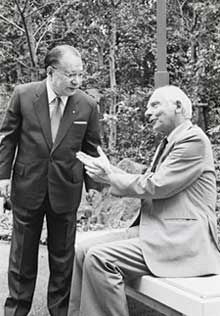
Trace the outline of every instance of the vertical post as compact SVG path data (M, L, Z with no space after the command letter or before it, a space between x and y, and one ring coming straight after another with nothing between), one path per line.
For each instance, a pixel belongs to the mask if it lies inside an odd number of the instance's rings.
M157 70L155 74L155 86L156 88L169 84L169 75L167 71L166 60L167 54L166 33L166 0L157 0Z

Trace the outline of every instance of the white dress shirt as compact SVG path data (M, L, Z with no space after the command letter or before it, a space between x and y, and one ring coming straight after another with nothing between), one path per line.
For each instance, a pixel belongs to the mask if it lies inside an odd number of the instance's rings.
M53 112L54 108L56 105L55 99L57 96L51 87L48 78L46 82L46 83L48 99L49 109L50 117L50 119ZM62 115L63 115L66 105L68 97L69 96L59 96L62 102L60 104L61 111Z

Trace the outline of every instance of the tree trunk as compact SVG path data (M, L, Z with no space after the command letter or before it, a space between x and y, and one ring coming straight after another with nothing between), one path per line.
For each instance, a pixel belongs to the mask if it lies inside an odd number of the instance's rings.
M19 12L24 26L26 38L27 40L28 48L30 56L31 65L32 69L31 74L31 78L29 78L33 81L37 79L38 79L38 68L37 70L38 61L37 56L35 52L35 48L36 42L34 36L31 14L31 7L29 2L27 0L26 4L26 8L22 10L22 9L18 0L14 0L17 6Z
M30 54L31 58L31 64L32 68L31 75L31 81L34 81L39 79L38 76L38 58L35 52L36 41L35 40L33 33L33 29L31 16L30 16L26 19L27 33L27 39L29 43L28 47L29 47Z
M98 68L101 69L104 67L104 60L103 55L104 57L104 51L103 46L100 45L98 48Z

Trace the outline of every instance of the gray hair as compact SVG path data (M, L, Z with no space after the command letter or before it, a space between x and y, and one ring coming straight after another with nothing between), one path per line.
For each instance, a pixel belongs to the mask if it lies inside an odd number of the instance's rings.
M192 117L192 104L190 100L187 96L179 87L172 85L165 85L167 86L160 87L156 89L152 96L153 98L155 93L157 94L158 93L163 96L166 101L169 102L174 102L172 103L180 102L182 106L183 112L182 112L185 119L191 119Z
M45 63L45 70L49 66L57 65L62 57L64 56L67 51L71 52L74 56L81 58L81 56L78 50L72 46L68 45L60 45L53 48L49 51L48 52L45 58L44 65Z

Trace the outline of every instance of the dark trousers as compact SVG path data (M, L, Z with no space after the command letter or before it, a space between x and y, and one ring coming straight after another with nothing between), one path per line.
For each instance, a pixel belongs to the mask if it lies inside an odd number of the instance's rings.
M13 229L10 254L9 263L8 275L9 295L5 303L5 316L26 316L30 310L36 282L38 263L38 258L39 242L41 234L44 216L46 215L48 238L49 267L50 273L48 287L48 308L51 316L66 316L67 312L69 297L73 263L74 253L74 248L76 224L76 209L62 214L55 214L51 207L47 196L39 209L31 210L21 208L15 205L13 207Z

